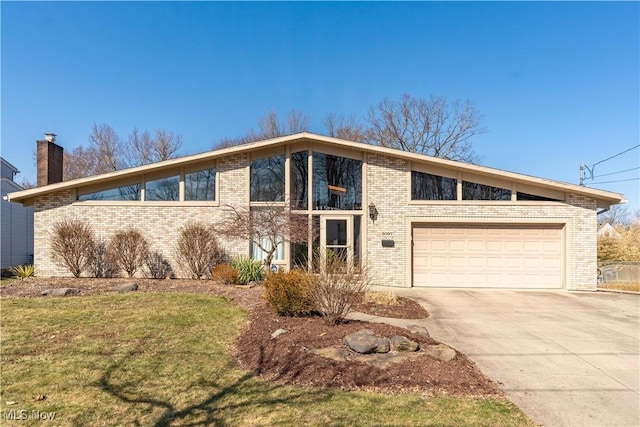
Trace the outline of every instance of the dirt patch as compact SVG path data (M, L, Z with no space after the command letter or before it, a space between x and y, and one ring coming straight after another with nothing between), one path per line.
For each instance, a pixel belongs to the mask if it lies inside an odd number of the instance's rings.
M362 296L359 296L351 305L354 311L360 312L377 316L404 319L426 319L430 314L416 301L405 297L397 297L397 304L377 304L373 302L363 302Z
M300 318L280 317L268 308L262 296L262 287L238 288L233 286L216 284L211 281L181 280L62 278L32 278L14 282L0 287L0 296L5 297L40 297L42 291L53 288L72 287L80 290L79 295L66 298L114 293L113 287L133 282L139 285L138 292L183 292L223 296L249 311L249 322L237 340L233 354L239 365L267 379L285 383L321 387L335 387L346 390L369 390L389 393L420 392L429 395L440 393L456 396L503 396L497 385L482 374L466 356L458 352L455 361L443 362L420 352L414 357L399 363L394 363L383 370L357 360L356 354L348 354L344 361L337 361L314 354L314 350L329 347L343 347L342 338L346 335L362 329L369 329L381 336L403 335L419 343L421 347L437 344L435 340L411 333L404 329L382 324L353 321L335 326L326 326L320 317L304 317ZM415 301L404 299L401 306L374 305L360 306L356 303L354 309L390 318L404 313L394 311L404 307L412 318L424 318L426 313ZM271 334L279 329L286 329L286 333L272 339Z

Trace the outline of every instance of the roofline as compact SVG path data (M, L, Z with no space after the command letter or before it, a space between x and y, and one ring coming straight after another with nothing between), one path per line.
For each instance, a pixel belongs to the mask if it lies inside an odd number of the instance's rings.
M586 195L611 204L617 204L623 202L624 198L622 194L517 173L494 168L434 157L413 153L391 148L384 147L306 132L302 132L294 134L273 138L176 158L150 164L62 182L11 193L9 193L9 200L19 202L39 196L71 188L75 188L98 182L110 181L151 172L180 165L199 162L282 144L306 140L342 146L373 153L378 153L402 159L440 166L461 171L467 171L502 179L541 186L567 192Z
M12 164L2 157L0 157L1 161L8 167L13 171L14 175L18 174L20 171Z

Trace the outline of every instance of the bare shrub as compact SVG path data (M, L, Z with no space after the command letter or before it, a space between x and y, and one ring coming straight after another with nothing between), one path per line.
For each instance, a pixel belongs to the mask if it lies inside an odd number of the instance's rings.
M94 277L101 278L106 278L117 277L119 271L118 267L114 263L112 258L109 254L107 242L103 239L95 241L94 250L94 256L92 266L92 272Z
M149 254L146 261L146 265L148 270L149 277L155 279L164 279L171 276L172 272L171 266L168 260L163 256L161 252L157 251L154 251Z
M176 259L180 263L181 267L188 271L193 279L200 279L209 275L222 258L222 252L212 229L204 224L196 222L188 222L181 230L176 249Z
M315 284L312 288L311 296L316 309L322 314L325 322L330 325L342 323L351 310L350 302L358 295L367 291L371 283L371 276L369 267L362 261L359 268L350 264L346 253L342 254L331 253L320 259L320 251L315 255L319 261L320 268L316 276Z
M75 220L63 220L54 224L51 243L51 250L55 260L67 268L75 277L79 277L85 271L91 268L94 258L94 253L95 243L93 230L89 224L83 221Z
M116 233L112 238L108 246L109 251L115 264L120 269L125 271L129 277L133 277L138 270L143 267L149 255L149 245L141 233L134 229L130 229Z

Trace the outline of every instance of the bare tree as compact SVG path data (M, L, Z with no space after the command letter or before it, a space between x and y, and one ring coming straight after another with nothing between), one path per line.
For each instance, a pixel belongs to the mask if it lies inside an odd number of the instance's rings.
M229 206L230 215L216 226L216 231L221 235L227 238L235 238L249 241L265 253L264 265L270 266L279 245L287 243L304 243L308 241L310 231L307 215L300 215L291 213L289 208L284 205L274 205L255 207L248 209Z
M153 137L148 131L139 132L136 127L126 140L122 140L110 125L94 123L90 134L88 147L80 146L76 147L72 150L64 152L64 167L63 176L64 180L69 180L146 164L169 159L176 157L183 143L182 137L163 129L157 129Z
M598 223L601 225L607 223L611 224L613 226L621 225L624 226L629 226L632 222L632 216L627 205L614 205L606 212L601 214L598 218Z
M361 142L367 142L367 135L366 130L362 123L359 122L354 115L347 116L330 113L323 122L325 128L328 136L334 137L346 140Z
M234 138L224 138L214 145L214 149L219 149L281 136L302 132L308 129L309 118L301 112L295 109L288 112L286 122L280 120L276 111L274 110L269 111L266 115L258 120L258 131L252 129L242 136Z
M147 164L170 159L176 157L183 143L182 137L164 129L156 129L154 137L146 130L141 133L136 127L127 138L127 149L130 155L129 166L135 166Z
M474 161L475 157L470 141L473 136L483 133L487 130L480 125L480 114L470 101L461 102L456 100L450 103L443 97L432 97L428 100L404 94L397 102L386 98L370 109L368 116L368 127L367 134L369 142L386 147L453 160Z

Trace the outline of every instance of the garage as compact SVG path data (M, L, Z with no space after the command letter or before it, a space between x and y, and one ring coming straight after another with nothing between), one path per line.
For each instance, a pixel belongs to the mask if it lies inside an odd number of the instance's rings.
M556 289L563 288L564 278L564 224L417 224L412 227L413 249L413 286L422 287L450 287Z

